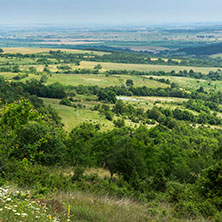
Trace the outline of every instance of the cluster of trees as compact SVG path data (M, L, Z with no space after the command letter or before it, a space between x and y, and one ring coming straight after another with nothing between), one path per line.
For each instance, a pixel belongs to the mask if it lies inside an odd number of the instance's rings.
M175 110L166 109L159 107L154 106L152 109L147 111L146 113L148 118L154 119L160 123L161 123L168 126L169 127L171 127L171 124L174 124L174 120L172 121L170 120L174 119L187 121L189 122L202 124L221 125L222 123L222 119L216 116L216 114L214 115L211 114L203 111L198 115L194 115L192 112L178 108L174 109Z
M61 84L60 83L56 83L49 85L45 85L40 81L33 79L30 80L27 80L25 84L21 83L19 83L17 84L24 88L23 89L32 95L35 95L41 97L53 98L57 98L61 99L65 97L66 97L65 87Z
M49 165L56 163L62 165L66 163L73 165L94 166L104 166L109 169L112 173L120 173L128 182L132 176L134 169L141 179L154 175L161 169L164 175L169 179L175 179L182 182L194 182L203 169L214 163L222 154L220 148L221 134L220 130L216 130L204 128L193 128L182 122L175 121L174 126L170 128L160 125L148 130L147 128L142 126L137 129L128 128L124 127L105 132L99 132L100 126L85 123L73 129L67 138L65 131L56 123L53 127L45 123L45 120L40 117L27 100L21 100L6 106L1 109L1 116L2 132L1 138L6 135L2 131L8 130L8 135L15 136L16 143L18 148L12 150L8 158L14 158L22 160L24 158L33 158L29 160L39 163ZM120 168L119 158L123 158L122 161L135 161L127 171ZM193 149L201 155L190 156ZM201 165L197 166L195 162L201 160ZM143 162L135 164L139 158ZM202 153L203 149L207 149L209 151ZM34 151L36 152L34 156L30 157ZM36 143L38 147L31 147L35 145ZM205 146L210 143L212 146ZM137 168L137 164L142 164ZM148 115L154 115L149 112ZM140 171L140 167L144 169Z
M200 72L196 72L192 69L188 71L186 70L180 70L179 72L175 72L173 69L171 72L157 71L151 71L147 72L145 71L127 70L109 70L104 73L108 75L113 75L117 74L122 75L141 75L150 76L148 75L155 76L174 76L191 78L208 80L209 79L213 81L220 80L222 80L222 72L219 68L217 71L211 71L207 74L204 74Z
M199 112L203 111L210 114L211 110L219 112L221 111L221 109L219 105L220 104L218 104L214 102L209 101L205 101L198 99L189 99L188 101L183 103L184 106L189 109Z
M4 66L0 67L0 72L11 72L16 73L21 72L21 71L18 65L13 65L15 66Z
M220 69L218 69L218 70L214 72L212 71L211 70L207 76L208 78L214 81L218 80L222 80L222 70Z
M19 74L13 77L12 79L15 80L20 80L25 78L29 76L28 75L27 73L25 74Z
M159 78L157 78L149 77L150 80L152 80L163 83L170 85L171 85L171 83L169 79Z
M88 53L76 53L74 54L70 53L66 53L59 50L55 51L50 51L49 54L34 53L30 54L12 53L13 54L7 53L2 54L1 52L0 57L7 58L16 58L21 59L30 58L36 61L31 64L36 64L36 63L45 65L54 64L59 64L63 63L65 64L69 63L77 65L79 65L81 60L84 59L84 56L90 56L90 54Z
M132 122L144 124L148 124L157 122L170 128L172 128L176 122L175 120L179 120L186 121L190 123L206 124L217 125L222 125L222 119L218 117L216 113L212 114L207 108L205 112L204 109L199 111L200 113L199 115L195 115L190 111L179 108L179 107L173 110L168 108L164 108L155 106L151 109L149 109L145 112L143 108L135 108L133 105L124 103L122 100L117 100L115 104L111 110L108 106L95 106L93 110L98 110L105 115L108 120L112 120L114 115L115 114L124 118L130 119Z
M73 87L72 88L79 94L83 94L96 95L100 92L112 91L114 93L119 96L152 96L169 97L188 98L190 98L190 94L189 94L184 90L175 87L174 88L175 84L171 84L171 87L165 88L150 88L145 86L141 87L134 87L130 86L128 87L112 86L103 88L101 88L97 86L85 86L81 85Z
M55 72L58 74L60 73L71 74L99 74L99 70L97 69L91 69L81 68L72 70L70 69L64 69L64 65L63 68L59 67L59 69L63 69L63 71L59 72L60 71Z
M50 106L46 107L45 105L44 107L43 101L40 99L34 94L31 95L26 89L22 87L23 85L11 82L12 83L10 83L6 81L2 78L0 78L0 99L1 97L0 107L4 106L6 104L10 104L21 99L25 99L29 101L34 108L43 116L47 116L48 117L43 119L48 120L52 120L55 124L62 125L61 120L61 118L54 109Z
M113 91L111 90L101 89L97 92L98 100L100 101L104 101L110 103L115 103L116 101L116 93Z

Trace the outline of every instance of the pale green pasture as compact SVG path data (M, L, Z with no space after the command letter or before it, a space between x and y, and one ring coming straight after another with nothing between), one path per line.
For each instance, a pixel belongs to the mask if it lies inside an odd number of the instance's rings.
M3 64L8 63L8 64L13 66L14 65L27 65L31 64L36 63L36 59L28 58L20 58L14 57L6 58L2 57L1 59L0 57L0 64Z
M222 57L222 53L220 53L216 54L210 55L210 57L215 58L221 58Z
M167 97L156 97L152 96L142 97L135 97L137 96L132 97L120 96L121 97L117 97L122 100L127 104L132 104L134 107L139 108L143 108L145 111L149 109L152 109L154 105L160 106L171 109L174 109L184 102L188 100L183 98Z
M165 109L176 110L174 109L179 108L185 111L191 112L191 113L195 115L199 115L199 113L195 111L188 109L183 106L179 106L178 104L170 103L158 103L157 106L159 107L163 107Z
M165 102L170 102L181 103L187 101L188 99L183 98L167 97L158 97L152 96L150 97L135 97L135 98L143 100L149 102L158 102L156 101Z
M176 83L181 87L185 88L186 89L197 89L201 87L202 87L206 90L222 90L222 81L215 81L199 79L188 78L184 77L168 76L152 76L153 78L160 79L168 79L172 82ZM148 78L150 78L150 76L145 76Z
M192 69L193 70L196 72L201 72L208 75L209 71L214 71L218 70L218 68L212 67L202 67L182 66L175 66L159 65L139 64L134 64L116 63L100 62L82 61L81 64L81 68L93 68L95 65L100 64L102 65L104 71L105 70L111 70L109 69L117 70L121 70L125 69L128 70L147 71L161 71L170 72L173 70L177 72L181 71L182 70L186 70L188 71Z
M197 88L201 86L207 82L206 80L202 80L184 77L170 76L151 76L155 79L169 79L171 83L172 82L173 82L186 89ZM146 78L150 78L150 76L146 76Z
M7 80L9 80L13 78L15 76L19 74L8 72L0 72L0 76L2 76Z
M160 87L167 87L168 85L157 81L148 79L143 77L143 76L118 75L114 75L106 77L104 74L55 74L50 75L52 76L48 76L47 84L52 84L56 82L59 82L64 85L70 85L74 86L83 85L96 85L100 87L116 86L120 86L125 85L127 79L132 79L134 83L134 86L138 87L141 86L145 86L153 88ZM31 74L30 73L28 78L22 79L23 82L29 79L34 78L39 80L42 76Z

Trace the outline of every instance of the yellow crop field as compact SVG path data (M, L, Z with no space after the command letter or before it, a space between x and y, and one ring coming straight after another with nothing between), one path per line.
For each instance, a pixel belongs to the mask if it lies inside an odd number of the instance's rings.
M75 53L91 53L99 55L110 54L105 52L104 52L84 50L68 49L51 48L32 48L20 47L17 47L13 48L3 48L5 54L6 53L16 53L27 54L42 53L51 51L55 51L60 50L64 52Z

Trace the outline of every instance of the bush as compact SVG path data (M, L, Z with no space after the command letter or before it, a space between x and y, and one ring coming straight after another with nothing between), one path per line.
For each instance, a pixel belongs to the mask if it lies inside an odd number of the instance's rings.
M123 119L116 119L118 120L114 120L113 122L115 126L115 127L120 128L124 127L125 125L125 123Z
M63 190L67 190L71 188L72 187L72 183L70 178L65 176L62 174L51 174L49 168L41 166L42 165L34 165L26 159L24 159L24 160L17 163L16 166L13 164L14 168L12 173L12 170L9 176L11 180L17 183L19 186L24 187L30 187L39 189L40 188L45 187L43 188L48 188L51 190L59 189Z
M190 201L185 201L181 200L180 202L175 205L174 210L174 214L179 217L190 218L195 218L200 217L200 213L198 208L194 202Z
M113 119L113 113L110 111L105 111L105 116L107 120L112 121Z
M171 183L167 184L167 197L170 203L171 202L177 203L181 200L185 200L184 197L184 195L185 185L175 182L169 182Z
M72 105L71 101L67 98L66 97L62 99L61 99L60 103L61 105L72 106Z
M133 80L129 79L126 80L126 85L129 87L133 87L134 83L133 84Z
M222 181L222 161L219 162L203 171L202 175L197 182L198 190L199 190L200 194L207 198L211 199L212 202L214 202L218 209L218 210L222 210L222 202L221 198L222 194L222 185L221 187Z
M198 207L200 212L203 216L207 217L215 215L218 211L214 204L211 203L211 201L207 200L203 202L198 204Z
M80 181L84 178L84 171L85 171L83 167L77 167L76 169L75 167L74 174L71 179L73 181L71 182Z
M142 179L146 178L147 174L147 170L143 156L139 151L128 146L126 147L121 147L113 152L110 157L108 161L108 164L110 169L112 173L117 173L123 177L123 179L129 182L132 178L135 179Z

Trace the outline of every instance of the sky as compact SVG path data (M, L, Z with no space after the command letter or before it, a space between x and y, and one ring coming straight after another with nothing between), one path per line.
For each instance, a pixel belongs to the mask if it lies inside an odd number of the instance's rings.
M24 25L33 24L55 24L59 25L64 24L70 25L83 24L93 25L108 24L112 25L137 24L154 24L177 23L213 22L222 22L222 0L134 0L55 0L0 0L0 24Z

